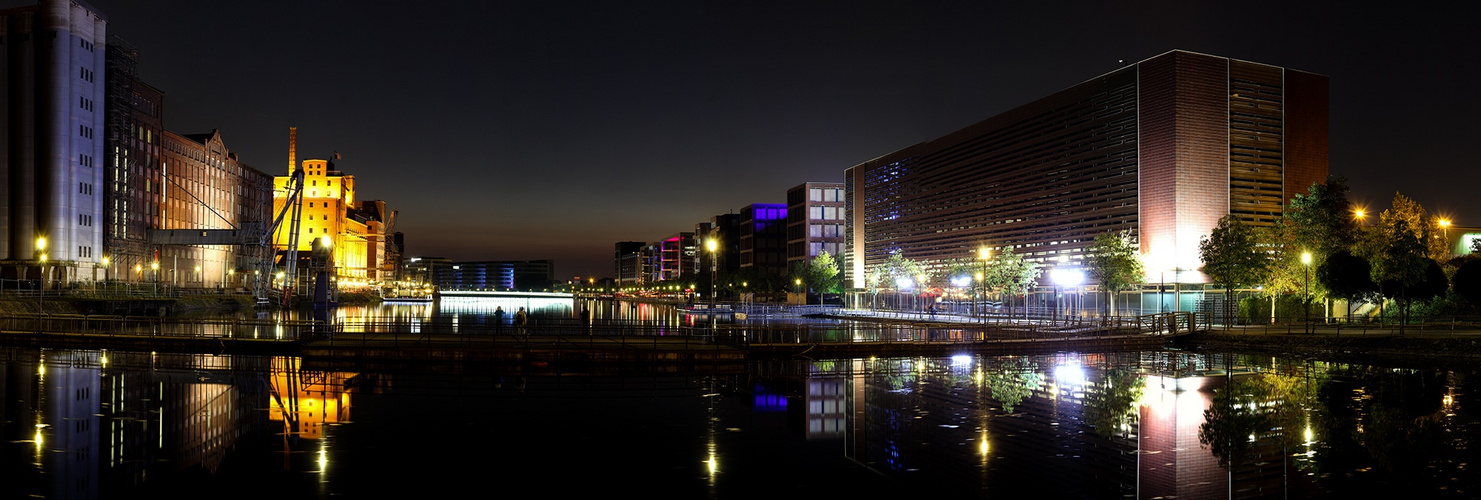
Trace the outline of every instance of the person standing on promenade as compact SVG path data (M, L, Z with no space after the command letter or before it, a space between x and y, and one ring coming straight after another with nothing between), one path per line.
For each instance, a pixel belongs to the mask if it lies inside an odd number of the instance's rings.
M514 317L514 321L517 333L521 335L527 335L526 326L529 319L524 307L520 307Z
M505 312L503 311L501 306L499 306L494 313L495 321L495 327L496 333L502 333L503 329Z

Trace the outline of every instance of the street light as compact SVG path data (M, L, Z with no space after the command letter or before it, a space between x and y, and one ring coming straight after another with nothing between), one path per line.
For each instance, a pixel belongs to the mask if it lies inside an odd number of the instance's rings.
M717 269L717 256L718 244L715 238L712 237L707 239L706 246L711 256L711 278L710 282L711 294L711 308L718 302L716 289Z
M35 247L38 254L40 277L39 283L38 308L38 312L44 312L44 295L47 278L46 265L48 257L45 251L47 243L45 237L38 237L35 242Z
M159 264L158 260L154 260L151 264L151 277L152 287L153 293L157 295L158 283L158 274Z
M985 298L987 285L985 279L987 275L987 267L991 252L990 248L986 247L981 247L978 249L979 259L981 262L982 271L977 276L977 281L980 283L982 291L977 300L974 300L974 309L977 309L979 315L985 319L985 315L978 304Z
M1448 232L1448 230L1452 222L1448 219L1440 218L1438 223L1444 231L1444 241L1446 248L1446 254L1447 256L1451 254L1450 242Z
M1310 334L1309 305L1310 296L1309 290L1311 254L1308 252L1303 252L1301 259L1304 267L1305 274L1305 278L1303 302L1303 311L1305 326L1304 331Z

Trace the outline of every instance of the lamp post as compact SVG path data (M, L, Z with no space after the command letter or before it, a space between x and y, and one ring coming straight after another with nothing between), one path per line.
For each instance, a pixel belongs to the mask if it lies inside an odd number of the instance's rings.
M157 295L158 283L158 274L159 264L158 260L151 261L151 275L152 291L154 295Z
M716 289L717 269L717 256L718 244L715 238L712 237L707 239L706 246L711 256L711 274L710 278L711 304L712 310L718 301Z
M986 283L985 279L987 275L987 267L991 252L989 247L980 247L978 252L982 270L977 276L977 280L981 284L982 292L978 299L974 303L974 308L979 307L977 303L986 297ZM985 324L985 313L980 314Z
M1301 259L1304 267L1305 282L1303 292L1303 315L1305 325L1303 331L1306 333L1310 333L1311 324L1309 318L1309 305L1310 297L1309 290L1310 272L1311 254L1308 252L1303 252Z
M1442 218L1438 220L1438 223L1444 231L1444 241L1446 248L1446 255L1452 255L1452 251L1448 233L1448 230L1451 224L1451 220Z
M104 272L104 292L106 295L107 289L107 284L111 276L111 272L110 268L111 262L111 258L106 255L102 257L101 262Z
M38 255L38 266L40 273L39 279L38 312L44 312L44 295L47 279L46 264L48 257L45 251L47 243L45 237L38 237L35 241L35 248Z

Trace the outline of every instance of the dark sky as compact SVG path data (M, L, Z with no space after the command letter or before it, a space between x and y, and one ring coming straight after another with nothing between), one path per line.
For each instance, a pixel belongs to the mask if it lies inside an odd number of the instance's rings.
M1024 2L762 2L404 2L90 0L111 19L109 30L140 49L140 77L166 92L166 127L182 134L220 129L227 145L249 164L268 173L285 173L288 127L298 126L300 158L343 154L338 167L357 178L360 199L386 199L400 211L397 229L406 233L407 254L469 260L555 259L558 275L611 275L614 242L657 240L753 202L782 203L786 189L806 181L841 181L844 168L973 123L1119 67L1177 48L1311 71L1331 77L1330 170L1351 180L1355 199L1373 209L1385 209L1397 190L1465 226L1481 226L1477 195L1481 105L1476 78L1481 59L1481 36L1463 3L1423 7L1395 2Z

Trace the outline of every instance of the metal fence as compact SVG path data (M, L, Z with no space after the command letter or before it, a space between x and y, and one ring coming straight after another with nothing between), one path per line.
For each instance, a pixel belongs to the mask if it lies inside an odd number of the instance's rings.
M316 321L290 321L246 319L226 319L96 315L65 315L25 314L0 316L0 333L84 334L110 336L196 338L220 338L274 340L309 340L326 337L332 331L325 323Z

